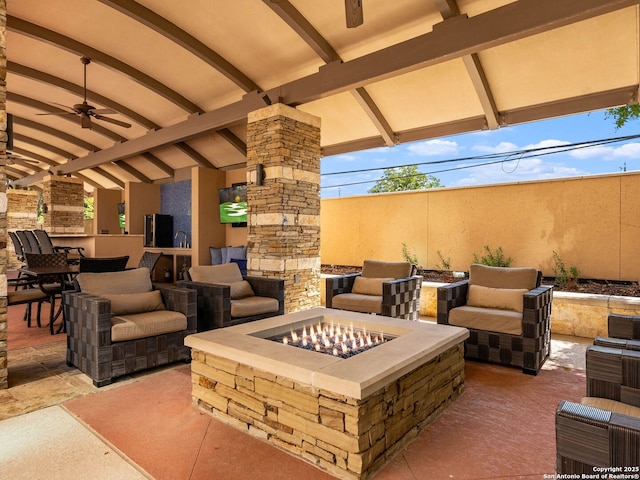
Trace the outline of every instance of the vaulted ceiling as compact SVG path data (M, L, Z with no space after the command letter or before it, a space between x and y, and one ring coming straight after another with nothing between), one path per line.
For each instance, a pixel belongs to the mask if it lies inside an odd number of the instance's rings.
M128 182L171 182L178 170L196 165L229 170L245 166L246 113L279 101L321 117L323 156L521 123L637 102L640 74L638 37L640 0L205 0L7 0L7 112L13 115L14 144L6 174L19 186L35 185L50 173L81 177L88 187L121 188ZM90 128L82 128L82 118L69 108L83 102L84 67L80 57L91 59L86 66L86 102L98 109Z

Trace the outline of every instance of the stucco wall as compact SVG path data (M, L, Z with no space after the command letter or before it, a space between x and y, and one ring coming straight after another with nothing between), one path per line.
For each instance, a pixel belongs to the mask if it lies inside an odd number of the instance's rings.
M481 254L484 244L494 249L502 247L506 256L513 257L512 266L536 266L546 275L553 276L553 251L557 251L566 267L577 266L582 278L603 278L617 280L640 280L640 173L625 173L549 181L540 181L477 187L449 188L416 192L403 192L321 200L321 260L323 264L361 265L364 259L372 258L389 261L402 261L402 242L416 255L422 268L437 269L441 266L437 252L450 261L453 270L467 270L475 254Z

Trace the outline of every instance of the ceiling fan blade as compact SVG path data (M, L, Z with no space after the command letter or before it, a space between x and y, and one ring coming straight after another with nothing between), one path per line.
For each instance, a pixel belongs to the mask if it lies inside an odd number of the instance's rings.
M363 24L363 17L362 0L345 0L346 24L347 28L354 28L359 26Z
M106 108L98 109L95 108L90 110L90 114L93 115L117 114L120 113L115 110L110 108Z
M131 124L114 119L100 115L93 115L94 118L98 120L104 121L110 123L120 126L124 128L130 128Z
M49 112L47 113L38 113L35 115L55 115L59 116L70 115L76 115L76 113L74 112Z
M80 115L81 121L81 128L86 128L91 129L91 118L87 115Z

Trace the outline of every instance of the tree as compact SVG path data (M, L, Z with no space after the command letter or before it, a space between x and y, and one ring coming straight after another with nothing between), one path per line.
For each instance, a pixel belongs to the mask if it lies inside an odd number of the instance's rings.
M638 120L640 117L640 104L635 104L631 105L628 105L607 109L605 113L605 119L613 119L617 129L621 128L629 121L634 120Z
M419 172L417 165L386 169L383 175L368 192L370 193L393 192L411 190L420 190L444 187L437 177Z

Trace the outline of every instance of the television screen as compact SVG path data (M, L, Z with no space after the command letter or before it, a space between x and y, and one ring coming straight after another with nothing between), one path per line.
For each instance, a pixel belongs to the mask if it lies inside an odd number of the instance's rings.
M245 182L241 184L235 184L230 187L219 189L220 219L221 223L242 224L246 224L247 220L247 187Z

